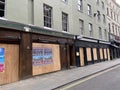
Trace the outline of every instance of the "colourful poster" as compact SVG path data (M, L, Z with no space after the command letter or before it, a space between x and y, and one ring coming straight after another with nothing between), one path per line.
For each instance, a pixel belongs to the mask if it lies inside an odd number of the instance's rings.
M5 57L4 52L4 48L0 48L0 72L3 72L5 70L4 59L4 55Z
M32 54L33 58L33 66L42 66L50 64L54 63L53 62L52 57L53 59L52 49L50 48L44 48L34 47L33 50L33 56Z

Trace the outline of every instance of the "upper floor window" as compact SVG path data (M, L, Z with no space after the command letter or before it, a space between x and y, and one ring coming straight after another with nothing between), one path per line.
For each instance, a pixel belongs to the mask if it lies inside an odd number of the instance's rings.
M111 33L111 27L110 23L108 23L109 33Z
M107 31L108 30L104 29L104 35L106 41L107 39Z
M106 20L105 15L103 13L103 21L105 24Z
M116 17L117 19L117 23L118 21L118 13Z
M93 28L91 23L89 23L89 31L91 38L93 35Z
M107 7L107 14L109 17L109 9Z
M114 11L114 19L116 22L116 13Z
M82 0L78 0L78 10L83 11L83 1Z
M102 8L104 9L105 8L104 3L102 0Z
M114 28L114 23L112 23L112 29L113 35L115 33Z
M62 0L63 2L67 2L69 0Z
M100 11L97 11L97 15L99 21L100 19Z
M116 24L115 27L116 35L118 35L118 29Z
M99 0L96 0L96 2L99 6Z
M102 39L102 31L100 26L99 29L99 39Z
M4 17L5 15L5 0L0 0L0 17Z
M62 30L64 31L68 31L68 14L67 14L63 12L62 13Z
M80 29L81 35L84 35L84 21L80 19L79 21L80 25Z
M88 15L91 16L92 14L91 5L88 4L87 9L88 7Z
M52 7L48 6L49 5L44 4L44 26L47 27L51 28L52 26Z
M113 12L111 8L111 17L113 20Z

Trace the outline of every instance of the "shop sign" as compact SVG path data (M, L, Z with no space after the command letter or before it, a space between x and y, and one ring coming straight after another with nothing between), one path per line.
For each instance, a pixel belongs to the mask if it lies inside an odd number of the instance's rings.
M0 72L4 72L5 68L4 59L5 54L4 56L4 48L0 48Z
M33 66L41 66L48 65L53 63L53 57L52 48L43 48L37 47L33 47L32 55L33 61Z

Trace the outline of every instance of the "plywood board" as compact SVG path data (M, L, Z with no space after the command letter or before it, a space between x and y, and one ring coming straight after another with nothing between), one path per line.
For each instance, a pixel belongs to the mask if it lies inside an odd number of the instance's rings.
M110 60L110 52L109 48L107 48L108 60Z
M34 47L43 48L51 48L52 50L52 57L53 63L47 65L39 66L33 66L32 70L32 74L35 75L42 74L50 72L57 71L61 69L60 60L60 50L59 45L55 44L46 44L38 43L34 43L32 44L34 49Z
M19 77L18 78L19 67L18 69L19 65L19 45L5 44L0 44L0 48L4 48L5 54L5 61L4 59L5 63L4 61L5 65L5 69L4 72L0 72L0 85L3 84L9 83L13 82L18 81Z
M97 49L95 48L93 48L93 57L96 62L97 59Z
M105 48L104 50L104 56L106 60L107 58L107 53Z
M103 53L102 48L98 49L100 50L100 59L103 60Z
M84 66L85 65L84 60L84 55L83 48L79 48L80 58L80 66Z
M86 48L87 56L87 61L92 61L91 52L91 48Z

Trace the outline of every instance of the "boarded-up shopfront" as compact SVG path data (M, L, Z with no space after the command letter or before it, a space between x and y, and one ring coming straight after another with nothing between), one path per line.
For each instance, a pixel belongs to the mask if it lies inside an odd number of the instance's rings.
M33 45L33 59L32 57L33 61L32 60L33 64L33 73L32 71L33 75L35 75L42 74L55 71L61 70L60 57L60 46L56 44L47 44L37 43L33 43L32 47Z
M0 84L10 83L15 81L19 80L19 45L9 44L0 44Z
M23 24L12 22L8 21L0 20L0 85L17 81L23 79L31 77L35 75L38 75L47 73L61 70L70 68L70 65L75 65L75 60L74 39L74 35L69 34L60 32L53 31L37 27Z
M76 52L76 65L79 66L83 66L96 63L97 62L105 61L106 60L110 60L110 59L109 44L100 43L99 40L95 39L87 38L83 38L83 40L76 39L75 44L76 50L75 48Z
M16 31L16 32L8 30L9 29L0 28L0 85L8 83L14 82L19 80L19 57L20 59L19 54L19 36L20 36L19 32Z

